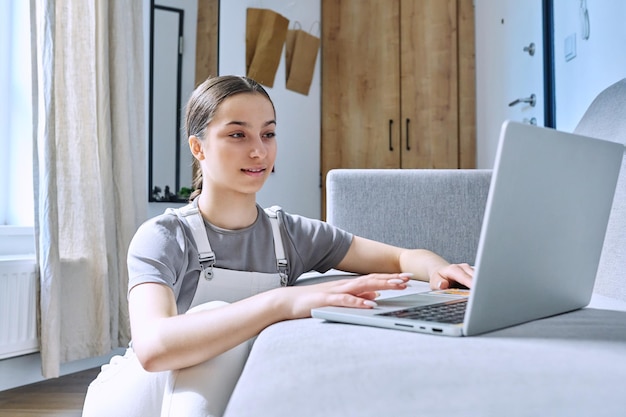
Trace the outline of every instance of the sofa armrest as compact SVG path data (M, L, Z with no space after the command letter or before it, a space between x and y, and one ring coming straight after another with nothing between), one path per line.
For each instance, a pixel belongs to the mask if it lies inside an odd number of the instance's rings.
M330 171L327 176L327 222L359 236L406 248L422 248L431 250L453 263L467 262L474 264L491 177L491 170L430 170L408 169L339 169Z

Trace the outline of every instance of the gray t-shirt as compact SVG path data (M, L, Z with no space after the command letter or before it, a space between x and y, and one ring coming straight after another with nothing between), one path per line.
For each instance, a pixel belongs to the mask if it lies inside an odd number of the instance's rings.
M200 273L197 247L188 224L181 221L174 213L164 213L145 222L138 230L132 240L128 251L129 291L138 284L150 282L165 284L174 290L179 314L187 311L193 298ZM352 240L352 235L321 221L290 214L280 211L278 217L285 254L288 261L289 286L293 284L300 275L309 271L325 272L334 267L345 257ZM277 272L271 223L269 218L261 207L257 206L258 214L256 221L249 227L237 230L228 230L217 227L205 221L205 225L211 247L216 257L215 267L225 269L271 273Z

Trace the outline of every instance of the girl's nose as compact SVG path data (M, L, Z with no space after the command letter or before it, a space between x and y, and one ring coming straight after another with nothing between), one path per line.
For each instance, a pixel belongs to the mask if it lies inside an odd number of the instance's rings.
M250 156L253 158L263 158L267 155L267 151L266 146L262 138L261 137L257 137L254 141L252 141Z

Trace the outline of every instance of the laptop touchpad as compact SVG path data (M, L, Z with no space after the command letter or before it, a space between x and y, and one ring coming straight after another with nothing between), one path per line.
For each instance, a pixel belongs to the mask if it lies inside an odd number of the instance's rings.
M454 298L447 296L442 296L432 295L429 293L421 293L416 294L411 294L402 296L376 300L378 307L393 308L403 308L423 306L449 301Z

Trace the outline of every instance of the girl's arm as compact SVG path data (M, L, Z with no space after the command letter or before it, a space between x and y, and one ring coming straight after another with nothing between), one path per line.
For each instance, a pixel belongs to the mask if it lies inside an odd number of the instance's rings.
M153 283L145 283L132 288L129 294L129 310L133 348L144 368L149 371L156 371L178 369L197 364L220 354L257 334L266 326L281 319L279 310L272 307L274 302L271 296L253 297L231 305L189 314L178 315L174 295L171 289L165 285Z
M473 272L473 268L467 264L450 264L438 255L430 251L421 249L405 249L389 245L357 236L354 236L350 247L346 255L336 268L340 270L362 274L371 273L372 271L389 273L398 272L412 273L415 279L430 282L431 289L444 289L450 287L454 281L467 287L471 287Z
M309 317L312 308L331 305L349 307L370 308L376 304L372 302L378 290L405 289L408 276L401 274L373 274L354 279L348 279L307 286L284 287L264 292L234 303L213 309L178 315L174 295L171 289L163 284L145 283L133 287L129 294L129 309L133 348L145 370L154 371L178 369L201 363L234 347L253 337L266 327L281 320Z

